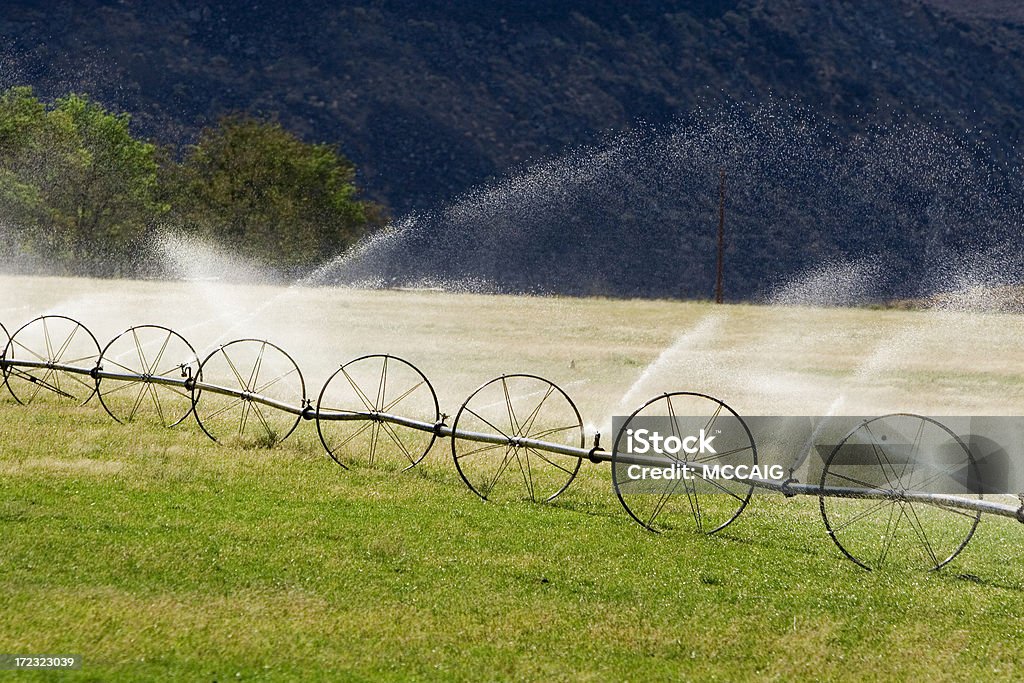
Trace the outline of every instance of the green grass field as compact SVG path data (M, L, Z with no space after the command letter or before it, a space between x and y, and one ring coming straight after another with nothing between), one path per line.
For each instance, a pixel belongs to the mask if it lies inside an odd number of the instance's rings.
M843 558L824 532L815 500L757 495L737 522L713 538L682 529L659 535L642 532L614 499L607 466L584 463L580 479L555 503L483 502L465 488L452 466L447 443L438 443L420 466L402 474L365 467L344 471L325 455L309 422L275 449L248 449L212 444L191 421L169 431L143 423L117 425L94 403L82 407L20 406L3 397L0 410L0 653L83 654L81 672L1 673L12 680L217 680L460 679L467 680L824 679L1019 680L1024 669L1024 528L1008 519L985 519L965 552L939 573L895 568L867 573ZM743 415L827 410L1022 413L1020 319L1012 316L764 308L683 303L511 298L412 292L290 291L223 287L200 297L201 285L4 278L0 322L12 328L45 311L75 314L105 341L132 323L157 322L182 330L199 347L262 331L297 356L313 393L337 364L365 352L391 352L415 360L436 384L443 409L452 413L472 388L501 372L534 371L564 385L590 425L666 389L701 389L724 398Z

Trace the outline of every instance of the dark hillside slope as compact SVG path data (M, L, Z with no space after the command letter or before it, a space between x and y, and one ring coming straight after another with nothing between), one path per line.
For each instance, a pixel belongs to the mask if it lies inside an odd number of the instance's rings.
M823 1L785 0L586 2L576 0L497 3L466 0L368 0L325 3L76 1L59 2L8 0L0 17L5 81L34 83L45 95L83 89L134 115L140 130L165 141L188 142L199 127L226 111L241 109L273 114L309 139L336 140L360 168L370 196L388 203L395 214L440 206L490 178L499 177L530 161L555 157L610 132L635 129L642 120L655 127L736 101L751 111L766 100L802 102L829 140L854 141L878 125L923 123L974 149L976 160L997 162L996 176L1018 163L1024 104L1024 29L1012 5L989 0L976 12L951 11L952 0ZM834 224L818 230L812 240L795 237L819 221L813 213L789 206L784 224L737 223L736 232L749 231L743 249L766 249L763 254L748 254L737 293L751 294L769 275L757 265L770 257L772 273L790 273L821 257L848 254L847 243L873 242L884 225L873 218L858 236L856 226ZM657 195L638 207L626 204L587 217L590 243L609 245L628 224L643 233L672 222L693 227L706 219L704 203L672 207L672 196ZM954 242L977 244L979 227L944 207L944 231L958 234ZM700 272L683 289L647 290L641 282L611 289L625 293L708 293L707 273ZM893 244L901 263L917 260L920 244ZM813 197L827 178L803 169ZM715 178L691 189L714 200ZM968 175L989 178L991 170L984 167ZM862 197L855 212L872 213ZM843 213L829 198L827 214ZM912 218L934 224L933 213ZM558 277L544 287L565 287ZM892 209L884 200L875 213Z

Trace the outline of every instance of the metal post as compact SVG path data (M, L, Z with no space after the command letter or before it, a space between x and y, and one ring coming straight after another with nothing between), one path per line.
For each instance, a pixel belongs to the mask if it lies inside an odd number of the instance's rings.
M724 239L725 203L725 173L724 168L720 169L719 204L719 218L717 242L717 274L716 281L715 300L717 304L723 303L723 287Z

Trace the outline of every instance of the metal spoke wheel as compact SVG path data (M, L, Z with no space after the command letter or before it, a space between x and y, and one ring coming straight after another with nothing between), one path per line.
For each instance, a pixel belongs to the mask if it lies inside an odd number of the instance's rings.
M434 443L436 435L432 432L381 419L379 413L397 415L431 425L437 424L440 419L438 400L431 384L420 370L405 360L387 354L363 356L345 364L327 380L317 400L317 430L325 449L335 462L345 468L357 461L390 469L409 469L421 461Z
M113 419L121 423L149 420L172 428L185 420L193 410L192 392L185 383L198 376L199 362L194 349L181 335L165 327L153 325L144 325L130 328L110 342L103 350L99 359L102 372L127 376L120 378L98 376L97 392L103 406Z
M648 401L628 417L616 432L612 456L613 485L620 502L633 519L647 529L655 532L692 526L699 532L710 534L722 530L738 517L749 501L753 487L739 479L724 475L739 466L749 468L757 465L757 449L746 423L731 407L716 398L695 392L676 392L662 395ZM656 431L663 440L659 447L663 453L654 452L649 436ZM642 429L648 430L645 439L646 446L638 440L634 443L632 435ZM702 453L698 449L702 431L710 443ZM688 453L681 444L692 450L697 448L699 452Z
M500 497L525 497L535 501L550 501L565 490L577 474L581 461L579 457L558 454L522 441L528 439L583 449L585 436L581 417L575 405L564 391L548 380L533 375L517 374L497 378L483 385L471 394L461 406L452 425L452 453L458 472L469 488L485 500ZM493 436L495 442L483 442L473 439L471 433Z
M214 441L245 446L272 447L289 436L298 424L305 401L305 385L300 369L291 356L275 345L263 340L244 339L230 342L218 348L203 360L198 371L202 379L194 388L194 412L201 428Z
M7 347L10 337L7 328L0 322L0 378L1 376L5 387L6 385L6 366L1 363L5 359L5 355L7 351Z
M954 432L936 420L912 414L895 414L866 420L848 433L829 455L822 474L819 502L822 517L830 537L849 559L867 570L890 565L939 569L959 554L970 540L980 519L981 513L946 507L919 500L910 501L902 494L911 491L927 494L951 494L978 499L982 498L977 465L969 449ZM857 493L871 490L873 498L857 498Z
M11 394L20 404L29 404L46 398L67 404L83 405L91 399L96 390L96 382L87 374L67 371L51 366L56 365L72 366L90 371L95 367L100 354L99 344L93 334L78 321L62 316L50 315L34 319L17 330L8 341L4 353L5 361L28 361L45 364L51 367L23 367L4 365L4 378Z

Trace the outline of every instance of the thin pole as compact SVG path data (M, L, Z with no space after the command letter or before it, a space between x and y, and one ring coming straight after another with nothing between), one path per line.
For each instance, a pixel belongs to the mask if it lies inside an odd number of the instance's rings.
M726 178L724 169L720 169L719 206L719 219L717 241L717 271L715 297L715 301L719 304L723 303L724 257L724 235L725 213L725 186Z

